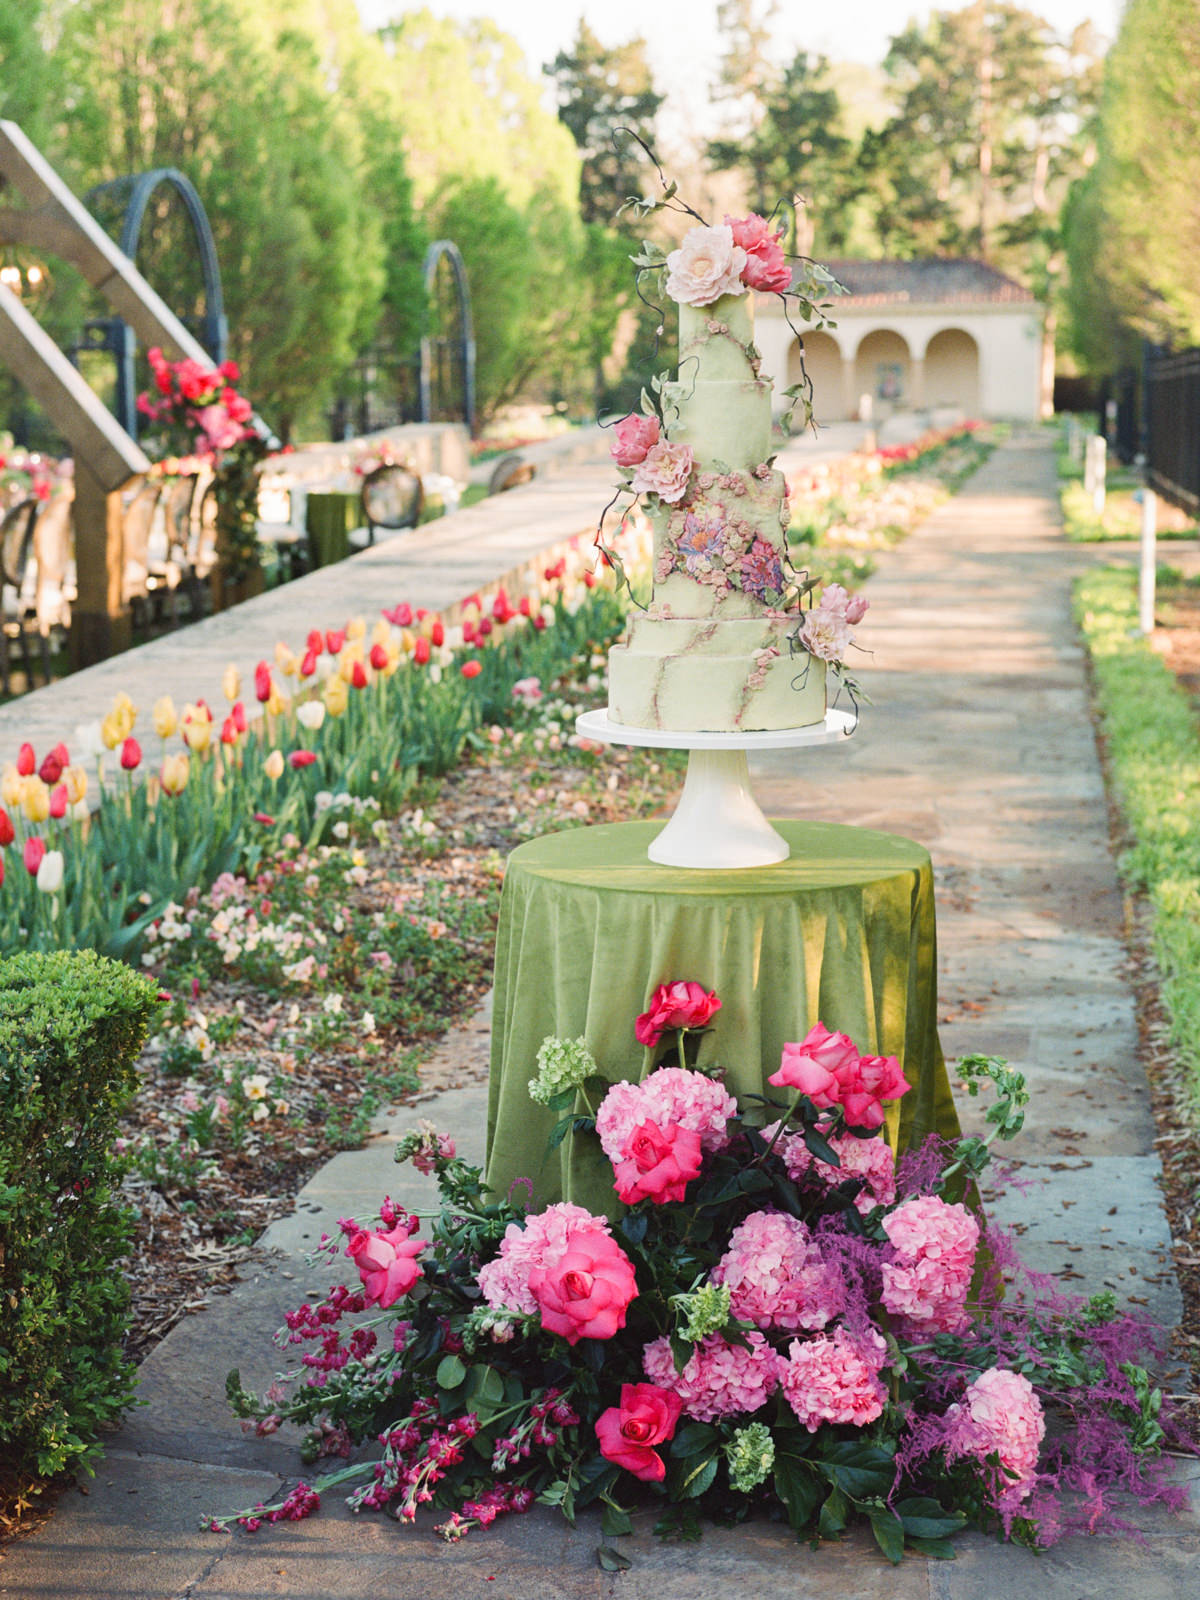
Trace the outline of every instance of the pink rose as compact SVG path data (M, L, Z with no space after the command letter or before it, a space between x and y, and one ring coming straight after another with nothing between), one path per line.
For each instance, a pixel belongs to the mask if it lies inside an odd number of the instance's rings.
M624 467L636 466L642 462L650 448L659 443L660 427L657 417L629 413L614 428L615 438L610 447L610 453L617 465Z
M680 1395L649 1383L622 1385L619 1407L610 1408L600 1415L595 1424L601 1455L645 1481L662 1481L665 1476L665 1464L654 1448L672 1438L682 1409Z
M666 503L677 503L686 493L693 466L693 454L690 446L661 440L650 448L635 468L631 486L635 493L655 493Z
M846 1034L830 1032L818 1021L801 1042L784 1044L780 1069L767 1080L774 1086L794 1088L807 1095L817 1108L827 1108L837 1103L836 1097L839 1071L858 1060L857 1048Z
M636 1038L646 1047L654 1048L664 1032L673 1029L703 1029L722 1004L714 992L706 991L700 983L689 981L676 981L658 986L651 999L648 1011L637 1018L635 1025Z
M623 1250L595 1221L568 1229L566 1248L545 1264L531 1266L527 1285L541 1313L542 1324L548 1331L562 1335L573 1346L580 1338L610 1339L624 1326L627 1307L638 1293L633 1267Z
M374 1232L358 1231L351 1238L345 1253L355 1262L363 1283L368 1304L376 1304L385 1309L410 1290L423 1273L415 1258L425 1247L425 1242L410 1236L407 1225L403 1225L387 1231Z
M656 1204L683 1201L687 1183L699 1175L701 1164L701 1142L699 1133L677 1125L662 1127L652 1121L645 1121L635 1128L626 1143L624 1159L615 1165L616 1182L614 1186L621 1201L628 1206L648 1197Z
M896 1057L864 1056L838 1073L839 1087L837 1097L844 1109L847 1123L855 1127L878 1128L884 1120L882 1102L899 1098L911 1088L904 1077Z
M768 221L752 213L743 219L726 218L726 223L730 226L735 244L746 252L746 261L741 274L742 282L750 288L766 292L785 292L791 287L792 271L779 241L784 231L782 227L772 234Z

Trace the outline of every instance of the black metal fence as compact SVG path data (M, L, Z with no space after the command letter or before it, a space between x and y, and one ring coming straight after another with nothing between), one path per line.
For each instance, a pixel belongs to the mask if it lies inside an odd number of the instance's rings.
M1174 353L1150 351L1145 358L1141 384L1141 430L1147 483L1167 498L1193 512L1200 510L1200 348Z

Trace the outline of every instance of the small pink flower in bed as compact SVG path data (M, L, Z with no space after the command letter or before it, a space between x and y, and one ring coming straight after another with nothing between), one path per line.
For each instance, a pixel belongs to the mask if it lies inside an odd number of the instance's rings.
M424 1250L426 1242L410 1236L409 1226L405 1224L387 1231L373 1232L362 1230L353 1233L345 1252L355 1263L363 1283L368 1304L376 1304L385 1309L410 1290L423 1273L415 1258Z
M644 1481L659 1482L665 1478L665 1464L655 1448L673 1437L681 1410L681 1402L677 1394L649 1383L622 1384L619 1406L610 1408L601 1414L595 1425L601 1455Z
M713 991L706 991L700 983L688 981L676 981L669 984L659 985L652 996L647 1011L635 1020L636 1039L650 1049L657 1045L664 1032L674 1029L698 1030L705 1027L722 1004Z
M624 1159L615 1164L615 1189L623 1204L632 1205L647 1198L656 1204L684 1201L687 1183L698 1176L701 1168L701 1142L699 1133L676 1125L660 1126L649 1119L635 1128L626 1142Z
M662 440L650 448L640 463L635 467L630 486L636 494L653 493L667 503L675 503L681 500L687 491L693 466L693 454L690 446Z
M660 425L657 417L630 413L620 420L614 427L614 439L610 447L610 454L618 466L625 467L637 466L645 459L647 452L660 440Z

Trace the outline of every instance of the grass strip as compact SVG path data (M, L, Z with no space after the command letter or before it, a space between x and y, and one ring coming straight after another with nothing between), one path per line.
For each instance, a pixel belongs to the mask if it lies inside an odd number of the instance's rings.
M1088 573L1075 583L1075 614L1089 651L1112 781L1131 841L1118 862L1125 884L1145 895L1153 912L1152 947L1162 980L1161 993L1170 1021L1170 1037L1184 1069L1193 1110L1200 1109L1200 731L1189 699L1137 629L1136 575L1130 569L1106 568Z

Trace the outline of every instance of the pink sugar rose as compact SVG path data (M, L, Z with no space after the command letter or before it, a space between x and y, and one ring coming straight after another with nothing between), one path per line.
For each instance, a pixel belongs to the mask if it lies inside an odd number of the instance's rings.
M971 1321L964 1307L973 1275L979 1235L979 1222L963 1205L946 1203L938 1196L919 1196L901 1203L883 1218L883 1227L895 1251L894 1259L882 1265L882 1300L886 1309L922 1333L962 1331Z
M806 1341L792 1341L786 1358L780 1357L780 1381L786 1397L797 1418L811 1434L824 1423L848 1423L862 1428L880 1416L888 1396L879 1374L886 1358L886 1342L872 1329L856 1338L841 1326L830 1335L821 1335Z
M851 626L860 622L868 610L869 602L864 596L852 595L840 584L830 583L822 591L818 609L830 614L839 615Z
M746 262L741 274L743 283L750 288L764 292L785 292L791 287L792 271L779 241L784 231L782 227L771 233L769 223L759 215L752 213L745 218L735 219L726 216L725 221L730 226L734 242L746 252Z
M610 1339L624 1326L627 1308L638 1293L633 1267L625 1253L610 1235L592 1219L592 1226L580 1225L569 1232L565 1250L554 1260L530 1270L529 1287L547 1331L561 1335L573 1346L581 1338Z
M947 1442L947 1457L971 1455L982 1461L995 1452L1005 1473L998 1485L1000 1503L1019 1503L1028 1497L1035 1484L1041 1444L1045 1435L1045 1422L1041 1404L1028 1377L1005 1369L988 1368L968 1385L962 1403L949 1408L947 1419L953 1426Z
M636 1019L635 1034L639 1042L648 1048L656 1046L665 1031L676 1029L698 1030L705 1027L722 1004L714 992L706 991L700 983L678 981L658 986L651 998L648 1010Z
M636 466L643 462L649 449L660 441L660 425L657 417L629 413L614 426L615 437L610 447L610 454L618 466L625 467Z
M799 634L799 641L805 650L817 658L829 662L841 662L852 640L851 630L844 616L816 607L806 613Z
M844 1287L838 1271L823 1260L818 1246L804 1222L786 1214L762 1211L749 1214L732 1232L727 1250L709 1276L712 1282L730 1287L732 1314L766 1330L774 1328L790 1332L822 1328L844 1310Z
M665 1478L665 1464L654 1447L672 1439L681 1411L679 1395L650 1383L622 1385L619 1405L602 1412L595 1425L601 1455L644 1481L659 1482Z
M724 295L741 295L746 291L741 277L746 264L746 252L734 242L732 230L728 225L694 227L686 234L680 247L667 255L668 274L665 287L668 295L678 303L700 306L711 304Z
M614 1166L626 1158L628 1143L636 1128L649 1120L660 1128L677 1127L698 1133L702 1150L712 1152L723 1148L730 1142L726 1124L737 1114L737 1103L723 1085L702 1073L678 1067L664 1067L654 1071L639 1083L617 1082L607 1092L597 1112L596 1131L604 1151Z
M426 1242L411 1236L407 1224L386 1231L372 1232L361 1230L352 1235L345 1251L355 1263L364 1287L367 1304L377 1304L385 1310L410 1291L423 1272L414 1258L426 1247Z
M693 466L693 455L690 445L674 444L667 440L661 440L648 450L636 467L630 485L635 493L654 493L666 503L677 503L686 493Z
M676 1370L669 1338L663 1336L645 1347L642 1367L649 1379L675 1392L681 1398L684 1415L706 1423L758 1411L776 1390L779 1380L777 1355L762 1333L755 1331L746 1335L746 1346L730 1344L718 1333L708 1335L697 1345L681 1372Z
M675 1125L662 1126L647 1120L636 1127L625 1144L625 1158L615 1166L616 1181L614 1186L622 1203L632 1205L647 1197L656 1204L683 1201L688 1182L698 1176L701 1168L701 1140L698 1132Z

